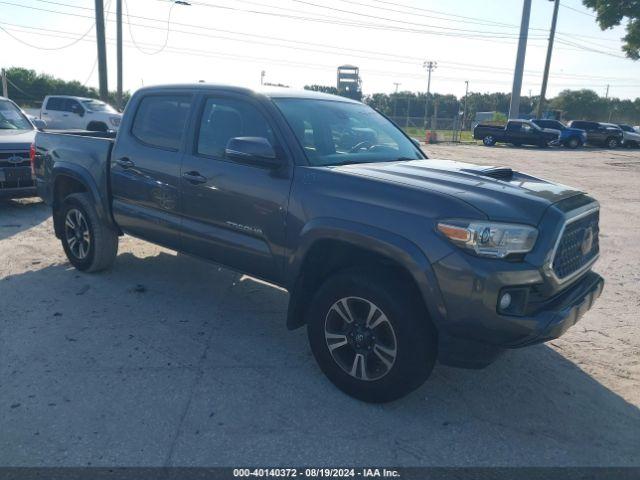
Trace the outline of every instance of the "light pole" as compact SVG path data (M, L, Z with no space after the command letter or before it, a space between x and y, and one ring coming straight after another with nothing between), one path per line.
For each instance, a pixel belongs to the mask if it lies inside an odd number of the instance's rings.
M431 75L432 71L437 68L437 62L431 61L425 61L422 66L427 69L428 75L427 91L425 101L425 114L424 127L426 130L428 123L428 113L429 101L430 89Z
M547 86L554 40L557 21L560 0L549 0L554 2L554 7L550 32L546 57L544 72L540 96L537 109L536 118L542 118L542 110L544 105Z
M519 39L513 83L509 113L509 118L518 118L519 114L520 98L527 42L531 5L531 0L524 0Z
M469 82L468 80L464 82L466 83L464 102L462 120L462 131L464 128L464 124L466 116L467 104Z
M397 100L398 88L400 84L399 82L394 82L395 88L395 92L393 106L393 116L396 117L397 107Z

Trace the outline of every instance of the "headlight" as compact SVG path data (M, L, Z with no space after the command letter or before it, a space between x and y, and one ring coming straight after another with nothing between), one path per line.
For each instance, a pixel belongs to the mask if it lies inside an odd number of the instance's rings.
M437 223L437 229L456 245L480 256L502 258L515 253L527 253L533 249L538 233L536 228L525 225L480 221L449 220Z
M110 117L110 121L113 126L119 126L121 121L121 118L119 117Z

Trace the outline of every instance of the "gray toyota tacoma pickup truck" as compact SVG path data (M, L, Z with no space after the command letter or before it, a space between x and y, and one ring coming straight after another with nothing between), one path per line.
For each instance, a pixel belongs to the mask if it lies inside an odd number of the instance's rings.
M591 268L598 257L599 203L583 192L504 168L428 159L417 145L389 120L366 105L340 97L285 89L257 91L227 86L199 84L142 88L131 97L115 140L102 133L36 133L33 161L39 193L52 207L55 232L74 267L87 272L107 269L116 259L119 235L127 234L233 268L289 290L287 325L290 330L306 325L312 351L321 369L338 388L362 401L381 402L394 400L421 386L437 362L471 368L485 367L504 351L558 338L592 307L605 283Z

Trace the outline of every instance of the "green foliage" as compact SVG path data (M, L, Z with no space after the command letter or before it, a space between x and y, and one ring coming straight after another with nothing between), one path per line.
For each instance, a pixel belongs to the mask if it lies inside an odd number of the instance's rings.
M626 34L622 39L624 42L622 48L628 58L635 60L640 59L640 0L583 0L583 5L596 11L596 20L602 30L609 29L622 23L625 17L627 21L626 28Z
M68 95L92 98L99 98L98 91L94 88L85 86L77 81L67 81L59 79L47 74L40 74L33 70L16 67L6 69L6 73L9 80L8 85L8 91L9 97L22 107L40 107L45 96L48 95ZM115 106L116 102L116 92L109 92L109 96L108 103ZM123 92L123 100L124 106L129 99L130 92Z
M493 115L492 121L496 123L498 123L505 124L508 120L507 115L501 112L500 112L495 111Z

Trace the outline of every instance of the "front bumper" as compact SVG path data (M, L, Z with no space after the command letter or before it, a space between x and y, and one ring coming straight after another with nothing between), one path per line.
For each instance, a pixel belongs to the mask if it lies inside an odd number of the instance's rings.
M480 258L461 252L455 252L433 264L446 310L444 322L439 326L442 348L446 350L462 349L469 351L477 349L497 352L507 348L516 348L547 341L560 336L580 319L592 306L604 289L604 281L601 276L591 270L586 272L567 285L552 285L542 271L525 262L511 262ZM517 288L525 292L521 314L499 314L498 299L505 288Z
M35 185L30 187L10 188L0 188L0 199L24 198L37 196L37 191Z

